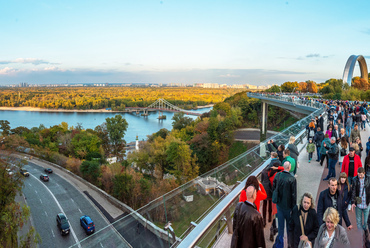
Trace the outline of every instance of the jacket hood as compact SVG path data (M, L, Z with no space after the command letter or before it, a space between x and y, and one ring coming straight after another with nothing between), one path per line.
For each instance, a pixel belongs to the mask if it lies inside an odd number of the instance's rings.
M317 134L321 135L322 133L323 135L323 131L319 130L321 131L317 131ZM370 138L370 137L369 136L369 138Z

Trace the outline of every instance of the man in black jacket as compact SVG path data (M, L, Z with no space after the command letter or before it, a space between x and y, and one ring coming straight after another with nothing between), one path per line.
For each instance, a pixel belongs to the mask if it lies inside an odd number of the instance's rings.
M352 212L355 208L356 212L356 219L358 230L364 229L366 232L367 228L367 222L369 214L370 192L370 178L365 175L365 171L363 167L359 167L357 171L358 172L357 176L353 179L352 190ZM362 215L364 215L364 220L362 219Z
M241 247L252 248L261 247L266 248L265 243L263 227L263 220L261 215L256 209L254 202L255 201L257 192L254 186L249 186L246 190L247 201L243 202L239 202L235 210L233 220L233 232L231 244L231 248L236 248Z
M323 223L323 215L325 211L328 207L332 207L336 209L338 211L340 219L339 224L342 225L342 218L343 218L345 222L348 229L348 230L352 230L352 226L348 216L347 210L343 200L339 193L337 189L337 179L331 177L328 181L328 189L324 190L320 193L317 208L317 216L320 227Z
M296 204L297 198L297 189L296 178L289 173L291 166L290 162L286 161L283 166L284 166L284 171L277 173L274 179L273 184L273 194L277 194L277 202L275 202L277 207L278 229L278 236L276 237L275 244L278 248L282 245L284 234L284 229L285 221L288 227L290 220L290 215L293 208ZM290 235L288 231L288 241L290 236Z
M317 150L317 160L315 161L319 162L321 160L321 156L320 151L321 145L324 138L324 133L322 131L321 127L318 127L313 140L315 142Z

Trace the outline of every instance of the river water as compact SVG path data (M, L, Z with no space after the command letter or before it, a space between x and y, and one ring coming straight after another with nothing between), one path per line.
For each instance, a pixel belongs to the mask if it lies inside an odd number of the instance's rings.
M101 112L103 113L84 113L76 112L72 113L66 112L44 112L22 111L8 111L0 110L0 120L8 120L12 129L21 126L27 127L28 128L37 127L41 124L48 128L55 125L58 125L62 122L66 122L70 126L77 126L77 123L81 123L84 129L90 128L93 129L97 126L105 122L105 118L112 117L118 113ZM158 120L158 112L149 112L149 116L145 117L135 113L121 113L128 123L128 127L124 138L127 143L135 141L137 135L140 140L145 140L147 136L158 131L163 128L170 130L172 129L172 118L174 114L173 112L166 112L162 113L168 118L164 120ZM190 111L194 112L203 113L211 110L211 108L204 108ZM185 115L195 120L198 116Z

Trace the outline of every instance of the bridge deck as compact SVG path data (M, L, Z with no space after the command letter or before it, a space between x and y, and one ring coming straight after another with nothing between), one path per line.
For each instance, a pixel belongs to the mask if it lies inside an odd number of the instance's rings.
M316 162L317 156L316 151L313 155L312 163L308 163L308 154L306 151L305 146L300 154L298 159L299 163L299 167L297 170L297 201L299 201L304 192L308 192L312 193L316 202L316 207L320 192L328 187L328 182L322 180L328 173L328 169L324 166L320 166L319 162ZM353 229L351 231L347 231L350 241L352 247L363 247L363 233L357 230L356 219L355 212L348 212ZM220 248L225 247L230 247L231 239L231 235L225 230L221 237L214 247ZM264 230L265 234L266 246L269 248L273 246L273 242L269 241L270 229L271 223L267 223ZM369 125L365 131L361 131L361 138L363 145L366 149L365 145L370 135L370 130ZM336 166L336 177L339 178L340 169L339 162ZM366 155L365 148L362 154L361 161L364 162ZM297 147L299 148L306 144L301 144ZM262 207L263 203L261 203L260 211L262 211ZM285 235L285 241L286 239L286 233ZM345 224L343 223L343 224L345 228Z

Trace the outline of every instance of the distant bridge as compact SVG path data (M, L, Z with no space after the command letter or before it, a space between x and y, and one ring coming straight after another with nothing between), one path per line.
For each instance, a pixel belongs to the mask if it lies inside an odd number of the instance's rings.
M201 113L193 112L186 110L180 108L172 104L164 99L157 99L156 101L147 107L126 107L126 111L127 110L131 112L143 112L143 115L148 115L148 112L151 111L160 111L165 112L163 111L172 112L181 112L187 115L201 116Z

